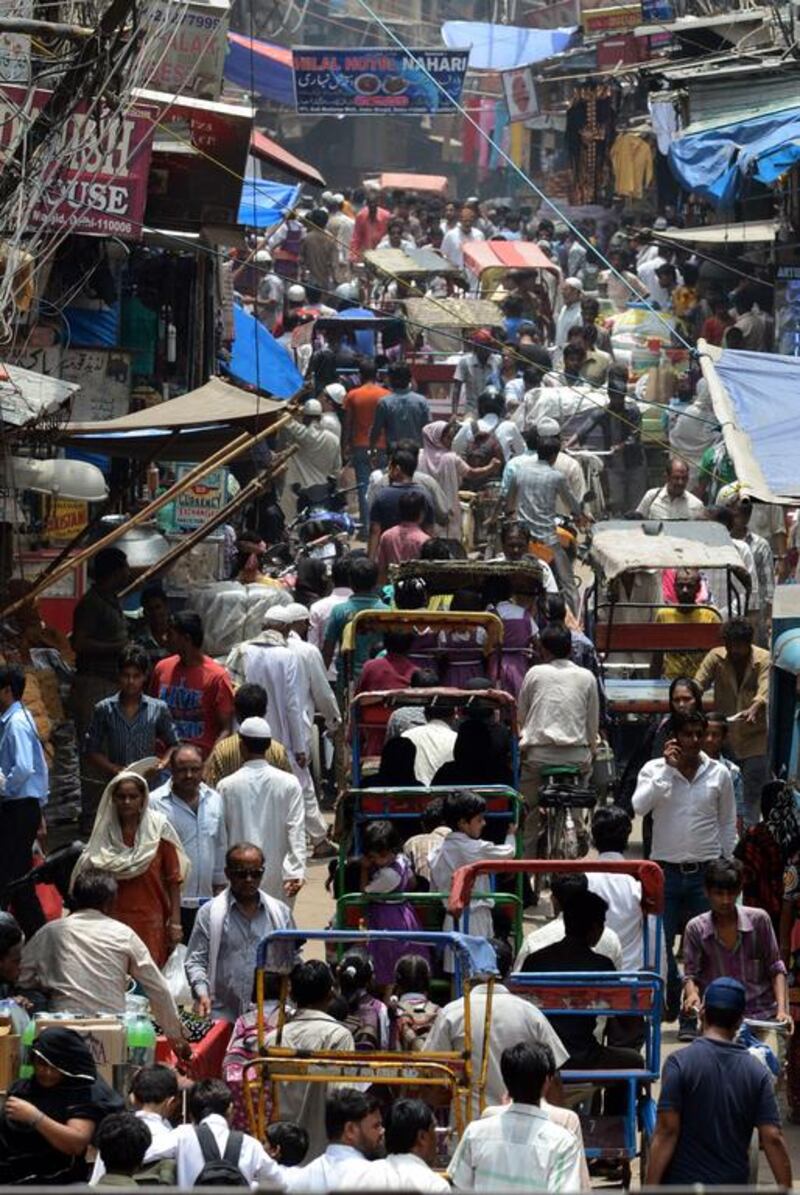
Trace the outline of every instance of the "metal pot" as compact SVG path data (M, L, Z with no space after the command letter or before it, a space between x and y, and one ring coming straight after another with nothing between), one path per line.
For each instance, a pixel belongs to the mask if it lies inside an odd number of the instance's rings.
M133 526L113 545L125 552L131 570L145 569L158 562L170 548L169 542L159 530L155 522L146 522ZM127 522L129 516L121 515L107 515L101 521L103 534Z

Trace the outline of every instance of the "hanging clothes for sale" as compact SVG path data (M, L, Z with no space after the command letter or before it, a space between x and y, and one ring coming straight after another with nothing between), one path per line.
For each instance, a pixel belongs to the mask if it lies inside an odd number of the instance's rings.
M614 175L614 186L615 194L626 198L641 199L646 189L652 185L654 177L653 148L649 141L638 134L627 132L618 134L611 148L610 154Z
M589 84L576 89L567 112L566 140L573 176L573 203L586 204L601 202L608 187L609 148L614 138L615 112L615 91L608 85L597 86Z

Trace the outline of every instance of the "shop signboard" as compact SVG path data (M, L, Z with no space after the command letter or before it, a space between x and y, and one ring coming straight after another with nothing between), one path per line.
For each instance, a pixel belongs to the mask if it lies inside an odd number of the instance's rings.
M193 0L176 13L174 4L164 0L157 0L147 10L147 24L164 35L154 40L152 65L147 72L148 86L155 90L217 101L221 93L230 6L227 0Z
M325 49L317 47L294 47L292 51L297 112L305 114L394 115L415 115L449 113L460 100L469 59L469 50L444 48L403 50L396 48Z
M180 529L193 529L201 526L224 505L228 479L228 469L220 469L208 474L177 497L175 501L174 522ZM187 463L176 464L176 480L179 481L197 466Z
M30 224L34 228L46 222L50 229L67 229L78 234L103 236L114 235L133 240L140 239L146 199L153 133L152 109L137 102L121 113L105 110L89 113L90 101L82 100L67 118L64 130L56 145L57 150L42 169L47 184L30 215ZM0 85L0 171L4 165L5 157L17 143L24 129L49 100L51 92L35 90L30 105L25 87Z
M0 31L0 83L22 83L27 84L30 78L30 36L16 32ZM0 0L0 18L32 18L34 14L32 0Z
M67 348L57 345L43 348L33 348L13 356L13 364L50 376L77 383L80 387L72 399L71 418L74 423L104 421L122 416L129 412L131 384L131 353L125 350L103 346L76 348Z
M609 0L581 0L581 23L584 35L618 31L635 27L642 22L642 1L615 4Z
M84 501L72 499L56 498L48 510L45 527L46 538L56 542L68 542L85 529L88 521L88 504Z

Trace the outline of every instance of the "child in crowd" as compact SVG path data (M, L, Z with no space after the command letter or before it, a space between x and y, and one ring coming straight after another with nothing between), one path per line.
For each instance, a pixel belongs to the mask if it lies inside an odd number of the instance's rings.
M703 744L703 750L711 759L721 762L729 771L733 785L736 804L738 834L742 834L744 826L744 794L743 779L740 767L725 756L723 752L728 735L728 724L724 715L712 712L708 717L708 724Z
M266 1132L266 1151L277 1162L286 1167L300 1166L303 1162L308 1151L309 1143L309 1136L307 1131L301 1126L293 1122L285 1121L279 1121L268 1125Z
M395 972L394 994L391 999L389 1009L391 1021L390 1049L406 1052L418 1052L423 1050L425 1041L441 1011L439 1006L429 999L431 972L427 959L410 953L398 961Z
M482 796L469 792L453 792L445 797L443 808L443 821L452 831L432 852L429 858L433 889L440 892L449 892L453 875L460 867L482 860L514 858L516 825L509 825L505 842L501 844L492 843L481 836L485 826L486 803ZM481 895L490 893L490 876L482 875L476 878L470 903L468 933L491 940L493 934L491 903ZM445 954L445 971L453 971L452 952L448 950ZM444 917L443 930L453 930L453 918L448 914Z
M407 839L404 845L404 853L410 861L416 877L417 888L421 890L431 890L431 876L429 862L429 856L432 851L450 832L450 828L443 824L443 798L435 797L428 804L421 816L421 832Z
M255 976L250 1007L235 1022L223 1062L222 1075L231 1091L233 1103L232 1128L246 1130L250 1124L244 1095L243 1080L245 1066L258 1056L258 1044L256 982ZM265 1034L278 1027L282 976L272 972L264 972L264 998L263 1005ZM287 1000L286 1014L288 1019L292 1015L293 1007ZM267 1085L265 1092L270 1091Z
M386 1050L389 1045L389 1020L387 1006L370 991L374 978L374 969L369 957L359 951L351 951L341 962L338 973L339 990L346 1006L343 1022L352 1034L357 1049L368 1050Z
M154 1154L160 1145L169 1139L173 1127L171 1121L178 1111L179 1082L175 1070L161 1062L138 1068L132 1079L129 1091L129 1101L134 1111L135 1117L147 1126L150 1136L147 1150ZM176 1173L174 1161L166 1159L151 1165L145 1164L144 1173L152 1183L160 1185L174 1185ZM98 1151L89 1185L97 1185L106 1173L103 1156ZM115 1151L116 1134L112 1132L109 1139L109 1150ZM114 1154L115 1160L120 1155ZM112 1174L120 1172L111 1170Z
M415 888L414 874L410 861L402 850L402 842L393 824L385 820L369 823L365 828L360 890L366 894L378 896L408 892ZM369 903L367 910L367 925L370 930L398 930L410 935L420 931L421 927L413 908L407 901ZM409 942L402 940L370 943L369 952L374 966L376 982L385 990L393 983L396 963L409 949ZM423 955L427 953L424 947L416 947L412 940L410 944L415 952Z
M103 1166L103 1173L96 1185L104 1186L137 1185L136 1176L142 1167L145 1155L151 1144L151 1133L146 1123L130 1112L111 1113L102 1121L97 1130L94 1143Z

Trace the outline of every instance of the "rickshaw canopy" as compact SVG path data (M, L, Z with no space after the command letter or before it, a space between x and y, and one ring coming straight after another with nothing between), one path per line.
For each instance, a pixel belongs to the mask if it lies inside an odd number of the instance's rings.
M449 947L459 957L465 976L496 975L498 971L494 949L485 938L454 932L394 930L301 930L284 929L274 931L263 938L257 948L256 968L265 970L276 955L281 961L307 941L325 941L354 946L364 946L381 941L410 942L436 947ZM276 966L274 970L283 970L284 966Z
M496 302L486 299L477 299L445 297L441 298L410 298L403 301L409 321L423 328L448 328L471 329L485 327L501 327L503 320L502 311Z
M446 258L432 248L397 249L392 247L366 251L363 256L365 263L374 270L389 277L410 277L446 275L451 276L464 274L462 270L454 265Z
M443 687L382 691L370 691L354 695L351 704L351 711L374 705L393 707L424 706L439 703L445 708L468 708L471 703L477 702L495 706L500 713L508 716L510 720L514 720L516 713L516 700L506 691L493 689L469 690Z
M483 281L483 273L488 270L496 270L501 276L512 270L524 271L543 270L558 274L558 268L537 245L531 242L515 241L489 240L490 241L468 241L463 246L464 267Z
M391 575L394 582L411 577L421 577L426 583L428 592L431 596L456 593L465 588L480 589L487 580L500 579L508 580L513 593L524 594L538 594L544 589L544 581L540 564L534 557L519 562L458 560L454 561L407 561L391 567Z
M452 879L448 910L453 917L460 917L470 902L475 880L480 874L529 874L558 872L595 873L608 873L629 875L640 881L642 888L642 911L646 914L662 915L664 906L664 877L661 867L652 860L624 860L620 861L602 860L483 860L458 869Z
M379 175L378 183L383 191L396 190L408 191L443 196L447 193L449 182L446 176L426 174L384 172Z
M453 612L421 610L407 611L377 610L365 610L357 613L352 621L354 639L360 634L382 634L388 631L412 633L423 625L426 631L451 631L482 627L486 632L486 640L481 649L486 656L503 644L503 624L499 617L487 612Z
M589 559L596 571L609 582L625 572L640 570L664 570L678 568L742 568L742 560L726 528L719 524L707 521L643 521L609 520L594 526L592 533Z

